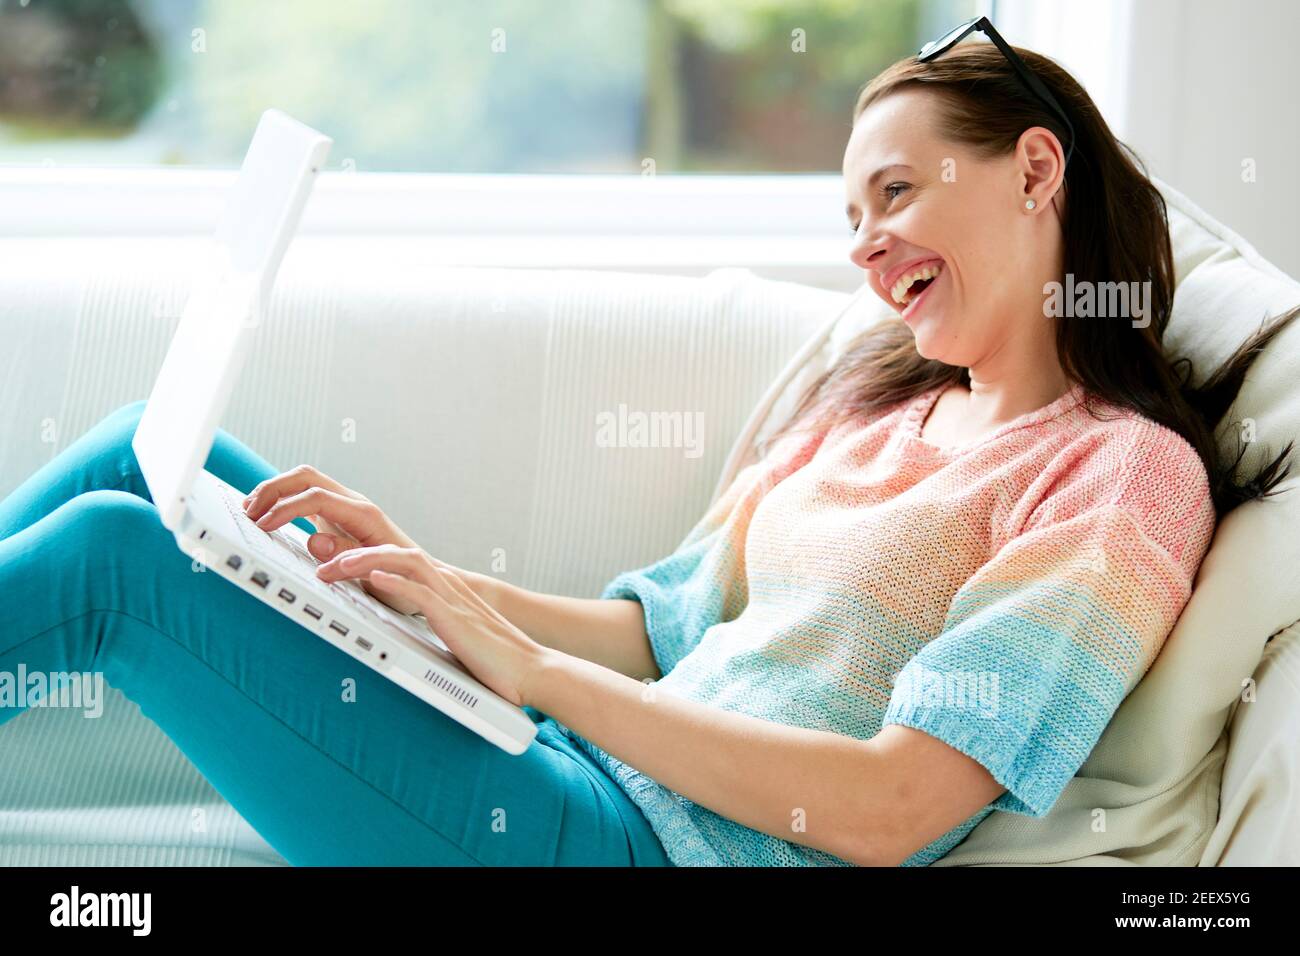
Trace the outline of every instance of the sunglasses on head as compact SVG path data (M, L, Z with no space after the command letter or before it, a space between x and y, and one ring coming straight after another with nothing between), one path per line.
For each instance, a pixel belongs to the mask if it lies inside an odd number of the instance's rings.
M1064 160L1067 167L1073 151L1075 134L1068 116L1055 97L995 29L988 18L981 16L967 21L935 40L925 44L917 54L920 62L927 62L940 56L968 35L977 30L984 33L1009 62L1022 81L1062 122L1069 134L1069 142Z

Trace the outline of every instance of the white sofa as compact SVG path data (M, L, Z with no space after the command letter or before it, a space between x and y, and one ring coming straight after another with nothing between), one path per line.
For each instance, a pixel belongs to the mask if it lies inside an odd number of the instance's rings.
M642 565L672 550L794 391L874 309L865 299L725 269L703 279L604 272L429 268L416 238L388 241L302 237L286 257L265 324L223 424L278 466L310 461L376 500L429 551L457 565L488 572L504 556L502 577L531 588L592 597L619 570ZM192 277L199 242L191 240L0 239L0 496L114 407L146 396ZM114 691L97 721L70 710L34 710L0 727L0 864L224 865L284 863L136 706ZM1300 795L1294 793L1300 654L1293 622L1300 618L1300 593L1246 595L1272 604L1267 614L1250 614L1243 653L1257 663L1258 703L1224 711L1183 737L1195 793L1210 792L1203 825L1162 858L1161 802L1142 790L1166 787L1120 767L1089 768L1113 782L1129 780L1146 820L1133 831L1142 851L1109 845L1094 853L1053 858L1052 821L993 814L967 839L973 853L948 862L1180 862L1207 865L1300 862ZM630 410L701 413L702 454L681 447L605 448L595 441L597 414ZM1215 232L1189 207L1180 242L1180 274L1242 254L1235 237ZM1242 327L1220 335L1209 314L1180 318L1175 340L1215 356ZM1300 413L1271 392L1258 398L1261 434L1300 433ZM1260 562L1291 561L1285 569L1258 569L1264 587L1285 589L1299 558L1278 531ZM1285 503L1245 528L1248 536L1300 511ZM1267 293L1274 312L1298 286L1276 274ZM1276 345L1295 353L1300 339L1290 335ZM1289 361L1273 363L1285 383ZM347 419L356 441L341 440ZM1019 848L999 856L1003 840Z

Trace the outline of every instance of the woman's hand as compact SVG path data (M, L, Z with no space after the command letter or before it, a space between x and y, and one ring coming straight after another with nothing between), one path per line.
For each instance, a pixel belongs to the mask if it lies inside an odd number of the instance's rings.
M530 638L475 593L456 568L431 557L419 548L383 544L378 546L353 548L317 568L318 577L326 581L356 578L369 582L376 595L390 605L395 599L413 604L422 613L432 629L460 661L479 681L519 707L527 704L527 685L549 659L550 650Z
M356 548L392 545L404 548L417 548L416 544L395 525L380 508L363 495L346 487L309 465L300 465L256 485L244 501L245 514L264 530L270 532L297 518L306 518L318 531L307 540L308 551L319 560L325 561ZM391 592L378 592L363 581L363 588L401 613L413 613L417 608L415 604Z

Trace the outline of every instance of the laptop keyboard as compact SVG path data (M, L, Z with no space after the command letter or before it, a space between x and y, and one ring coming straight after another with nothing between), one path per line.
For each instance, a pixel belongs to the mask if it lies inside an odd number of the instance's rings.
M222 484L220 488L223 502L249 549L279 563L285 559L301 571L302 583L315 589L319 595L340 598L356 608L368 619L395 626L415 639L430 643L430 635L421 632L412 622L402 620L402 616L384 606L353 581L335 582L324 582L315 575L320 562L309 553L301 543L281 529L268 532L258 527L244 512L241 498L235 497L238 493Z

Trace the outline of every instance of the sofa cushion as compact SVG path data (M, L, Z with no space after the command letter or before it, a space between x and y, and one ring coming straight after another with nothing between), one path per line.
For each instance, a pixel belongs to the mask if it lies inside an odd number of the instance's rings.
M1269 640L1254 675L1256 693L1237 705L1229 729L1229 743L1220 795L1219 821L1203 854L1201 863L1225 866L1295 866L1300 859L1300 751L1296 744L1300 736L1300 627L1294 625Z
M1293 489L1300 472L1300 461L1275 498L1238 507L1221 522L1183 614L1148 673L1123 702L1088 758L1046 817L1037 818L1005 812L992 813L936 865L1061 863L1179 865L1216 864L1227 833L1240 823L1235 816L1218 821L1220 784L1228 745L1227 727L1247 686L1257 699L1267 688L1251 681L1268 638L1300 619L1300 593L1293 570L1300 566L1300 541L1290 530L1300 525L1300 502ZM1172 188L1159 184L1166 198L1176 263L1176 295L1165 344L1171 354L1192 358L1195 380L1200 381L1266 318L1300 305L1300 284L1277 270L1246 243ZM733 447L714 494L723 491L739 469L761 455L761 442L788 417L808 383L838 358L858 332L892 313L865 285L804 346L769 389ZM1256 362L1228 419L1254 429L1246 461L1257 463L1300 436L1300 391L1291 386L1300 378L1300 323L1281 334ZM1290 845L1281 858L1300 859L1300 808L1293 806L1267 829ZM1251 438L1246 430L1228 426L1221 435L1225 448L1235 450L1238 433ZM1242 720L1242 731L1270 734L1269 726ZM1266 693L1288 693L1283 670ZM1232 814L1240 814L1250 800L1238 799Z

